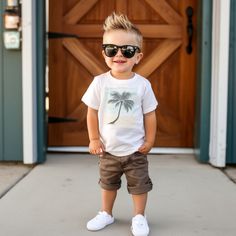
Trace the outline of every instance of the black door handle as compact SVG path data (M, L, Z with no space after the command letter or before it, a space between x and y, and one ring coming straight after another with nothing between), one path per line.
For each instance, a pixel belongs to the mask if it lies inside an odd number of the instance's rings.
M190 54L191 54L193 49L192 46L193 32L194 30L192 20L193 13L193 9L190 5L188 8L187 6L186 13L186 14L188 18L187 30L188 38L188 44L186 48L187 53Z

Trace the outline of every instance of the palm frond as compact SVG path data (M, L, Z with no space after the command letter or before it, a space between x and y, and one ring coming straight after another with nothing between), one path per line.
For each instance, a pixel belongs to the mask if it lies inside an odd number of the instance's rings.
M134 101L130 100L125 100L124 102L124 106L127 112L130 110L132 110L132 109L134 105Z
M117 100L121 100L122 99L122 95L117 92L115 92L115 91L111 93L111 95L113 98L113 99Z
M116 103L120 101L121 100L115 99L111 99L107 101L109 102L107 103Z
M120 101L116 103L115 106L115 107L119 107L117 106L121 105L119 104L124 102Z
M122 100L126 100L130 98L129 97L131 96L131 93L127 92L123 92L121 96L122 98Z

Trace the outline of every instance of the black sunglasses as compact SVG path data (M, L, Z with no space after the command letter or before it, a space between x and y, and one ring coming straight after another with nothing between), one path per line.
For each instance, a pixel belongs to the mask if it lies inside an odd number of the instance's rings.
M106 56L109 57L114 57L117 53L120 47L122 55L126 58L131 58L136 54L134 53L139 52L141 51L139 47L137 46L129 45L125 45L119 46L112 44L103 44L102 46Z

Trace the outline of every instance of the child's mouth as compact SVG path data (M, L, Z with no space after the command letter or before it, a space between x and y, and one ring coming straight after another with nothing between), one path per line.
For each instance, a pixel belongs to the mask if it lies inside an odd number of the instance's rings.
M114 62L114 63L121 64L125 63L125 61L121 60L117 60L115 61Z

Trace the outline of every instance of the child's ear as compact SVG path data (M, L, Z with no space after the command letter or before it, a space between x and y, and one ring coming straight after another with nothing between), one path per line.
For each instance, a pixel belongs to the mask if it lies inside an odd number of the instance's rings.
M139 53L136 58L136 62L134 63L138 64L143 57L143 53Z
M106 57L104 50L102 50L102 54L105 59Z

